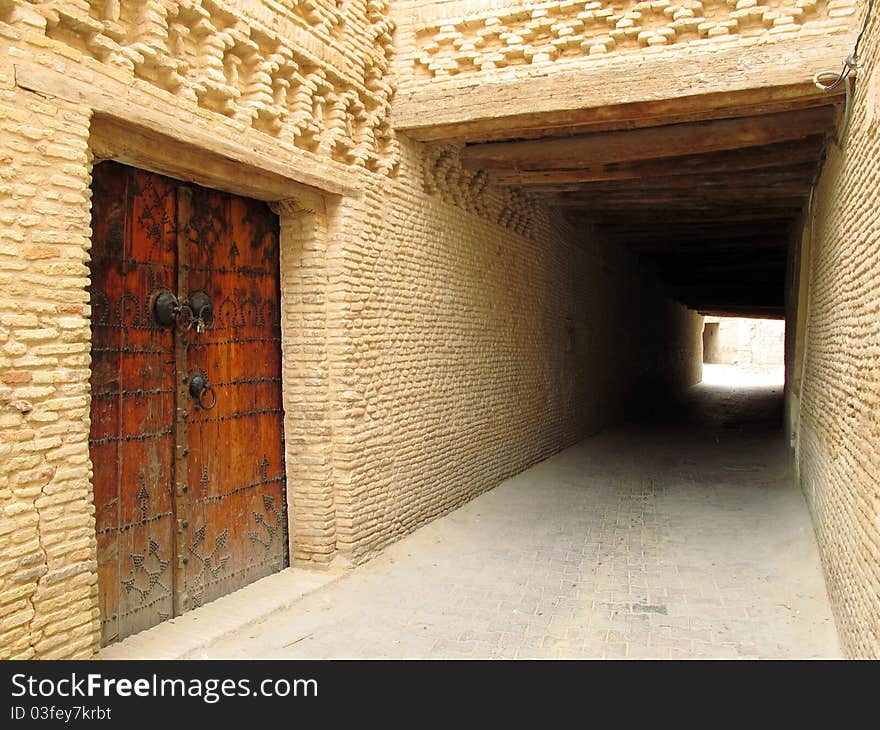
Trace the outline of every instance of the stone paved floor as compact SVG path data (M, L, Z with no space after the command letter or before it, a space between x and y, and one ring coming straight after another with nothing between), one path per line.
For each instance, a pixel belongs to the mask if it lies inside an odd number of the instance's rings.
M777 428L782 409L781 386L737 388L710 368L713 384L699 385L676 408L655 410L645 421L599 434L513 478L446 517L429 524L364 566L230 637L215 642L192 656L207 657L837 657L840 653L805 501L790 481L782 433Z

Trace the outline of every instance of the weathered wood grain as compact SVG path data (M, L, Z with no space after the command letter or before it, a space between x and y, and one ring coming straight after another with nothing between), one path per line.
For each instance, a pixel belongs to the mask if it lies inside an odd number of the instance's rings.
M393 126L420 141L482 141L508 139L529 135L532 130L542 137L552 129L596 124L626 125L644 117L657 124L662 119L680 120L688 114L705 119L719 112L730 114L731 110L768 105L796 109L807 101L829 98L813 86L812 77L818 70L840 67L841 60L851 52L853 39L849 32L829 35L796 38L745 48L740 45L668 54L662 57L611 58L592 62L577 70L483 84L467 89L426 90L396 97L392 110Z
M600 133L564 138L482 144L465 147L461 154L462 163L468 167L493 170L539 170L572 169L579 161L584 167L735 150L803 139L829 132L833 129L837 111L832 105L812 109L750 117L671 125L626 131Z

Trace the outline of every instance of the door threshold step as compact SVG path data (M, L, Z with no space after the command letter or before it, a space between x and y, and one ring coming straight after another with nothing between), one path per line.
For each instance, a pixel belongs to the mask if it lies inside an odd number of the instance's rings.
M97 655L97 659L116 660L160 659L199 659L204 648L216 641L243 630L275 612L288 608L306 595L338 579L350 571L345 568L312 569L293 567L266 577L206 604L103 648Z

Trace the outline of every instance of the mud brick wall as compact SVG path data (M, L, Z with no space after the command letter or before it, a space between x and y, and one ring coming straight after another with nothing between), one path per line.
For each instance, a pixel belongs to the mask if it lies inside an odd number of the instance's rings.
M341 11L335 2L155 0L36 2L0 1L0 658L67 658L88 656L96 649L98 623L95 534L88 453L90 336L87 292L90 236L91 107L76 100L82 87L131 108L164 114L170 128L193 130L208 137L207 147L269 149L280 164L331 177L362 169L385 175L397 166L397 146L386 119L393 87L385 72L390 54L391 24L382 1L348 3ZM24 68L54 73L65 79L64 98L29 91L19 83Z
M372 180L362 201L341 213L349 224L333 255L337 269L333 294L345 310L329 353L341 411L334 425L337 545L356 560L603 426L618 420L655 392L672 392L701 379L701 317L666 299L656 283L625 251L589 235L579 236L526 197L488 187L480 174L461 170L453 148L427 149L402 140L402 166L396 180Z
M89 449L89 315L90 181L96 116L77 88L171 120L163 131L196 130L206 151L223 153L234 143L253 151L268 151L275 166L344 181L362 194L330 197L309 213L290 200L277 205L281 223L288 498L294 560L365 559L384 545L626 413L656 389L678 388L699 379L701 318L666 299L655 282L625 253L583 231L574 231L524 195L487 185L485 175L461 171L453 148L423 148L394 133L386 122L395 83L387 73L393 25L382 2L274 2L205 0L36 3L0 0L0 658L70 658L90 656L99 643L96 556ZM70 90L55 95L29 90L22 79L34 69L63 76Z
M399 27L396 59L402 91L463 87L481 83L557 73L609 58L656 58L666 53L681 53L684 49L723 48L736 44L744 48L791 37L824 35L848 29L848 17L854 13L856 0L784 0L780 2L762 2L758 0L666 0L611 2L600 0L505 0L490 3L483 0L404 0L394 5L394 16Z
M800 481L812 511L833 606L844 646L851 656L880 658L880 451L880 279L877 263L880 258L880 227L877 212L880 198L880 25L875 14L860 49L863 71L859 74L844 151L832 144L816 193L813 210L805 222L800 251L800 306L788 318L802 332L792 364L794 370L789 396L789 410L795 422L794 444Z

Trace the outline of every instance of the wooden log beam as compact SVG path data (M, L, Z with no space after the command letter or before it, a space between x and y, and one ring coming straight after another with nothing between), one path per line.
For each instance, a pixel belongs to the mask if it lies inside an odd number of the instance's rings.
M746 239L774 239L789 232L791 227L789 221L778 221L742 222L733 227L724 223L705 221L667 223L661 228L649 223L622 221L618 225L602 224L596 228L601 235L634 241L643 240L653 240L660 236L670 239L697 240ZM576 226L582 217L576 210L568 213Z
M671 297L690 309L702 314L733 317L740 316L747 316L774 319L784 319L785 315L784 302L777 300L758 301L754 300L750 301L735 300L691 299L676 296L670 292Z
M785 319L785 312L783 307L775 306L768 307L752 306L740 306L730 305L726 306L717 304L708 304L696 307L692 307L705 316L738 317L746 318L775 319Z
M680 295L695 299L722 301L739 301L744 304L771 303L781 303L784 298L784 272L780 272L779 276L753 281L751 275L740 275L726 279L708 275L688 281L673 282L661 280L665 287Z
M695 295L667 289L668 295L675 300L680 302L689 308L698 311L709 309L715 311L732 311L742 309L757 311L775 310L779 311L784 309L784 298L780 295L776 295L766 292L754 293L750 295L744 292L737 294L724 294L716 296L708 295Z
M803 204L793 207L765 209L761 210L737 208L727 209L676 209L632 210L623 215L618 211L594 210L573 208L585 219L599 225L609 226L641 224L655 226L670 224L686 225L690 223L699 224L715 223L726 225L743 222L770 221L774 224L791 224L802 210Z
M732 151L726 151L707 154L688 154L627 163L615 162L599 165L589 165L572 160L567 169L535 170L499 169L490 171L489 176L493 183L501 185L550 185L677 176L699 174L728 174L745 171L752 171L794 164L817 164L826 135L820 134L806 139Z
M757 316L780 319L784 317L784 301L779 298L763 298L759 299L753 298L718 298L706 297L694 298L678 295L674 292L668 292L671 297L690 309L700 312L726 312L725 316L738 316L737 312L743 311L754 312L753 316ZM763 311L768 314L756 314Z
M401 93L395 98L392 109L393 126L420 141L500 140L520 137L534 129L542 137L551 129L596 124L624 125L639 119L652 119L652 125L691 114L704 119L721 109L726 116L734 116L733 110L765 104L803 105L804 101L825 96L812 83L813 74L827 68L837 68L852 50L853 34L847 31L832 34L804 36L746 47L739 44L646 56L611 54L607 58L587 60L576 70L481 83L464 90L458 87L435 90L428 83L409 94Z
M759 239L758 241L737 241L735 245L716 248L709 246L699 246L659 248L632 249L643 261L663 267L675 266L685 269L707 265L721 264L725 262L737 263L742 262L751 265L761 266L786 260L788 252L785 247L769 245Z
M773 270L784 267L787 258L785 249L771 249L756 251L748 249L729 249L722 251L705 250L696 253L692 252L683 253L678 252L642 255L642 260L648 262L662 270L674 274L678 272L685 274L690 272L715 269L724 270L727 266L763 270Z
M448 127L436 127L427 132L421 141L448 144L472 144L503 141L514 137L518 140L577 135L608 131L615 131L719 119L754 116L827 105L829 101L829 96L803 97L797 95L757 104L740 103L736 106L712 106L696 111L676 112L672 105L667 111L651 103L629 105L623 118L607 118L593 109L585 110L572 114L574 121L568 124L542 125L542 120L537 116L535 126L518 126L513 133L493 129L494 122L481 121ZM500 125L506 124L502 118Z
M761 232L748 230L737 232L739 226L753 224L739 224L735 226L718 225L716 229L705 228L701 231L685 231L681 232L665 230L666 226L634 229L625 229L605 236L616 242L624 244L634 249L655 249L662 250L666 247L678 246L684 249L710 246L714 248L724 248L740 246L785 248L788 244L787 229L781 226L768 226L766 230Z
M837 113L836 107L824 106L818 108L760 116L671 125L626 131L607 132L563 138L481 144L468 146L461 153L462 164L470 168L494 170L500 169L533 170L571 169L573 160L591 166L742 149L801 139L828 132L833 128Z
M701 239L693 241L683 241L676 239L658 238L651 241L631 242L621 241L621 244L640 256L651 257L663 257L680 255L693 256L708 256L732 254L743 255L744 253L762 256L778 252L784 256L787 252L787 247L785 242L765 238L745 239L728 239L717 242L707 239Z
M719 287L714 287L710 290L706 288L689 287L665 287L675 298L685 302L694 307L710 303L745 306L758 306L763 307L784 306L784 282L780 281L778 286L756 288L752 287L731 285Z
M703 217L718 220L725 220L725 216L730 215L727 220L747 220L761 214L792 215L799 213L808 196L799 197L783 198L768 198L763 201L751 198L745 199L670 198L666 199L643 200L636 198L557 199L547 198L547 206L554 208L577 208L589 216L591 214L605 220L608 214L616 213L619 222L625 222L631 216L670 213L678 213L682 220L698 221Z
M527 191L536 195L580 192L635 191L662 191L706 189L731 189L760 187L767 187L789 183L811 183L817 168L816 162L812 161L801 165L789 165L736 173L688 174L669 176L650 176L633 179L598 181L578 183L530 185Z
M699 247L635 248L627 247L642 260L646 262L655 262L659 266L673 266L678 265L689 266L690 262L682 260L682 256L686 256L693 260L693 267L700 267L706 262L721 262L730 261L735 262L743 257L752 257L761 262L786 261L786 248L769 245L753 245L743 244L738 246L716 247L705 246Z
M785 259L781 261L764 262L760 265L755 262L739 262L729 261L690 267L686 269L676 269L671 263L667 266L656 266L654 262L648 264L665 282L675 284L687 284L695 281L699 283L710 280L713 286L722 283L735 283L739 284L745 281L751 286L757 283L776 282L785 277Z
M554 206L565 205L585 206L592 209L605 206L633 206L639 208L650 208L667 205L682 207L702 207L708 205L754 205L764 207L776 205L777 201L786 201L790 202L808 197L811 187L809 183L802 182L775 186L757 186L753 189L741 188L732 190L718 189L683 189L663 191L658 190L644 191L581 191L556 194L544 193L539 198Z

